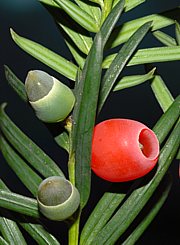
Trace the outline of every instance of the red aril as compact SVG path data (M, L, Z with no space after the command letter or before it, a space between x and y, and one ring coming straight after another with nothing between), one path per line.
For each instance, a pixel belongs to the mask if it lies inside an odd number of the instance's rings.
M113 182L123 182L133 180L143 176L152 170L156 164L158 160L159 150L159 143L157 138L154 132L142 123L133 120L127 119L110 119L100 123L95 126L93 135L92 146L92 156L91 167L94 172L100 177L106 180Z

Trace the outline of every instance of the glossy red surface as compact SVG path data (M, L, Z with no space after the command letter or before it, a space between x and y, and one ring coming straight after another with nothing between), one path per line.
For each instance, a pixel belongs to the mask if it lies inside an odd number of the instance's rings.
M94 172L100 177L106 180L113 182L121 182L133 180L143 176L152 170L156 164L158 159L159 151L159 143L157 138L153 131L143 124L139 122L133 120L125 119L110 119L105 121L104 121L95 126L93 137L92 146L92 158L91 167Z

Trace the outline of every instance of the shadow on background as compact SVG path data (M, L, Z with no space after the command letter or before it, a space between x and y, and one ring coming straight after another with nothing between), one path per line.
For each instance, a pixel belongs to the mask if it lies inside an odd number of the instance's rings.
M9 29L11 27L19 34L35 41L62 55L71 60L72 58L65 45L52 18L43 6L35 0L1 0L0 7L0 93L0 102L8 102L7 112L18 126L38 144L49 155L60 165L63 170L67 173L66 162L67 164L67 155L55 143L50 133L45 125L38 121L30 107L24 104L11 88L7 84L4 76L3 65L7 64L23 82L28 71L32 69L40 69L45 71L63 81L67 82L64 78L23 51L13 42L10 36ZM135 119L144 123L150 127L152 127L161 115L162 111L155 99L148 83L140 85L140 86L114 93L108 100L98 120L101 121L108 118L119 117ZM172 190L168 200L153 223L144 234L137 244L141 245L146 244L172 244L174 245L179 244L179 231L178 227L179 219L179 194L178 165L175 161L173 165L170 169L174 177L174 182ZM128 20L148 14L161 12L178 6L179 1L152 0L142 5L138 8L126 14L123 18ZM155 64L159 73L163 78L175 98L179 93L179 75L177 72L179 68L180 62ZM11 190L21 194L30 195L7 165L1 155L1 166L1 178L7 183ZM87 215L101 194L108 184L93 176L93 194L91 197L90 203L87 208ZM141 45L149 47L162 45L149 34ZM139 74L144 72L143 66L137 67L132 67L125 70L124 74ZM164 29L169 33L174 36L174 26Z

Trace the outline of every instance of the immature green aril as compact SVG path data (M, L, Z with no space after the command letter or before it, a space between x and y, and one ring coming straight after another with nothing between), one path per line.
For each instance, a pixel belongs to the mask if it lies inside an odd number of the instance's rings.
M58 176L52 176L42 181L42 182L39 186L38 191L37 202L38 200L39 211L46 217L51 220L55 220L59 221L64 220L68 218L78 209L80 202L80 196L78 191L76 187L69 181L62 177Z
M37 70L33 70L28 72L25 83L25 87L28 98L31 105L35 111L36 114L39 119L45 122L51 123L56 122L63 121L69 115L73 108L75 101L75 97L71 89L52 76L43 71Z

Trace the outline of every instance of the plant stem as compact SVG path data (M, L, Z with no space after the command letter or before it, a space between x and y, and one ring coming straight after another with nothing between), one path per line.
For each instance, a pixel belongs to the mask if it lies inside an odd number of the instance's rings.
M71 245L78 245L79 237L79 227L80 221L81 211L79 210L78 209L76 218L71 226L70 225L68 236L69 239L68 244Z
M72 184L75 185L75 155L73 151L72 150L72 121L71 123L69 119L69 123L67 123L67 125L66 129L68 130L69 134L69 140L70 144L69 149L69 158L68 165L69 179ZM78 210L75 214L75 216L71 225L68 232L68 244L71 245L78 245L79 237L79 228L81 212L79 208Z
M70 117L68 117L66 121L66 122L65 126L64 126L67 131L69 135L69 154L68 167L69 179L72 184L75 185L75 158L74 154L72 150L72 118Z
M75 185L75 158L74 153L70 153L69 156L68 166L69 178L70 182L74 185Z
M69 240L68 244L71 245L78 245L79 235L79 228L81 212L82 211L78 210L75 217L74 221L70 227L68 233ZM75 158L74 153L71 153L70 151L69 158L68 167L69 175L69 179L74 186L75 184Z

